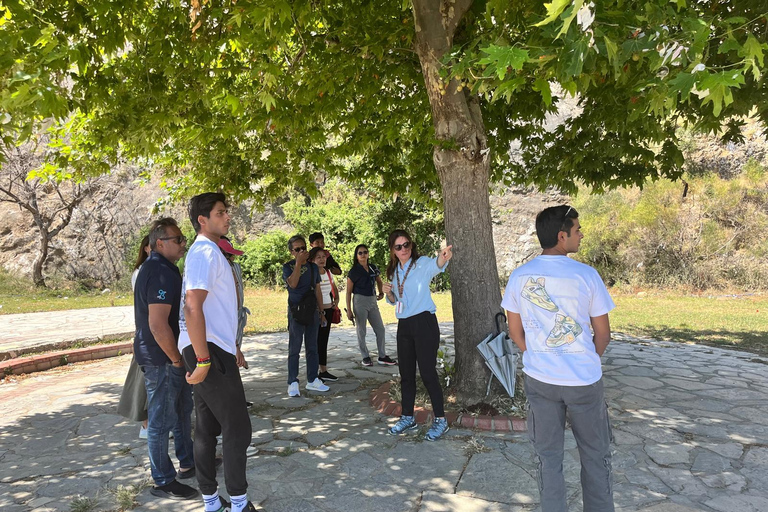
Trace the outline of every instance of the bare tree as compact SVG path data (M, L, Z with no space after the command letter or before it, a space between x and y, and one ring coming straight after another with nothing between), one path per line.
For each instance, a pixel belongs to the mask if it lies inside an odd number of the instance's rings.
M32 275L35 286L46 286L43 272L49 256L49 250L52 240L71 222L73 213L78 206L96 187L96 180L88 180L81 182L48 180L38 177L29 177L30 172L44 164L47 139L42 137L36 141L17 146L0 145L0 149L3 157L0 161L0 202L14 203L22 210L28 212L32 217L39 236L39 252L33 264Z

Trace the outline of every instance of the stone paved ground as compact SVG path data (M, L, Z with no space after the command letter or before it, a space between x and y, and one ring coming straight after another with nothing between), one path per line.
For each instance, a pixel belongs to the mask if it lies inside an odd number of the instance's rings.
M252 414L254 455L248 459L249 495L269 512L286 511L418 511L423 512L536 510L538 501L534 459L527 435L485 433L454 429L439 443L422 442L416 435L397 439L383 434L390 419L375 413L368 403L369 391L397 370L379 367L364 369L357 364L356 340L351 329L332 332L330 367L343 377L328 396L310 395L289 399L285 393L286 333L252 336L243 344L252 369L244 372L247 395L255 404ZM768 366L752 354L622 337L611 345L604 359L606 387L615 438L613 465L615 498L619 511L679 512L697 510L729 512L768 511ZM69 511L76 497L92 497L98 502L98 510L116 510L115 488L143 484L149 475L145 443L137 438L138 426L114 414L129 357L125 357L61 368L0 385L0 511ZM571 433L567 433L565 466L572 510L581 510L578 455ZM137 497L137 511L202 511L201 501L177 503L153 498L145 488ZM441 325L446 344L451 345L452 324ZM488 451L473 453L470 447L480 441ZM394 341L394 326L388 326L388 338Z

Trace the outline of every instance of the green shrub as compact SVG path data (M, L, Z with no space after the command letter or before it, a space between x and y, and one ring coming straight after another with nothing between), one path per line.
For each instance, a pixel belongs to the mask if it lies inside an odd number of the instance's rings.
M292 258L286 244L291 235L280 230L273 230L257 238L248 241L240 248L245 253L237 259L242 268L244 279L253 284L263 286L282 286L282 265Z
M743 173L731 179L724 179L715 174L685 175L684 179L688 184L687 196L683 197L684 184L665 180L646 183L643 189L634 188L614 191L603 195L580 194L573 202L583 219L585 236L577 258L597 268L608 284L690 288L699 289L716 288L765 289L768 276L768 215L765 206L768 202L768 178L762 166L754 162L746 165Z

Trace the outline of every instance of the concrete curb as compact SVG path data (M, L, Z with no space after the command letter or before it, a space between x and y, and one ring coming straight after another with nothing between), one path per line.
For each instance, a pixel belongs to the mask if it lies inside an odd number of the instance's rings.
M16 358L0 362L0 377L13 374L17 375L42 371L76 362L96 360L131 353L133 349L133 341L102 345L95 345L82 348L65 350L25 357Z
M461 428L499 432L527 432L526 419L512 416L497 415L493 416L485 415L475 415L446 411L445 416L449 424ZM389 394L391 383L387 382L370 392L370 404L380 413L389 416L399 417L402 412L401 404L392 400ZM432 420L432 411L417 406L413 412L417 423L426 423Z
M0 362L6 362L12 359L16 359L31 353L47 352L52 351L67 351L72 347L79 344L93 344L101 342L124 340L133 337L135 333L133 330L121 333L115 333L99 336L84 337L73 340L52 342L23 347L17 347L10 349L4 348L0 353Z

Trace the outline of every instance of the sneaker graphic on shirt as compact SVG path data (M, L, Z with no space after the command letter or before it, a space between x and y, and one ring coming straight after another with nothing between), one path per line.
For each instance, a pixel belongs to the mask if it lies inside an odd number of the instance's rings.
M547 339L546 343L548 347L553 348L568 344L572 344L583 331L583 329L575 320L568 316L561 313L558 313L556 317L556 322Z
M529 278L521 293L522 297L537 306L551 312L557 312L559 309L550 298L545 288L545 277L541 277L537 279Z

